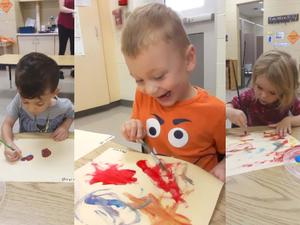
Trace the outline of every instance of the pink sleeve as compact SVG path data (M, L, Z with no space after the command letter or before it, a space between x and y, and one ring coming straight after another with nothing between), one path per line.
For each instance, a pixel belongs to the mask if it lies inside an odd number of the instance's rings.
M296 116L294 115L299 115L300 113L300 101L297 97L294 101L292 106L290 110L293 115Z
M232 101L230 102L233 106L233 107L237 109L241 109L241 105L242 105L243 109L246 108L248 108L251 102L253 101L254 97L254 93L253 89L248 89L240 93L241 104L240 103L238 96L233 97Z

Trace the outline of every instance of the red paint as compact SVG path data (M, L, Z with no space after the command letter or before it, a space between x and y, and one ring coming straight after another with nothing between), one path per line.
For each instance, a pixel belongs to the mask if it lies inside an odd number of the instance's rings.
M100 166L96 163L92 163L93 167L94 165L95 170L93 174L87 174L93 176L93 177L89 182L90 185L101 182L105 185L111 184L120 185L126 184L133 183L138 180L136 179L138 178L132 177L135 175L136 171L128 169L119 169L120 165L116 164L105 164L109 167L105 169L98 168Z
M29 155L28 155L24 157L23 157L19 160L24 161L30 161L34 158L32 154L31 154Z
M167 192L170 192L175 202L184 201L182 198L182 193L177 183L174 175L171 171L171 165L173 164L165 164L168 169L168 171L164 176L166 177L162 177L162 173L160 168L159 165L157 165L153 167L149 167L146 162L146 160L141 160L136 163L138 167L140 167L143 171L145 173L155 182L157 186Z
M272 162L283 162L283 158L286 152L287 152L292 148L288 148L290 149L287 149L281 152L274 152L274 156L273 160L269 161Z
M51 155L51 151L47 148L46 148L41 151L42 153L42 157L44 157L45 158L50 156Z

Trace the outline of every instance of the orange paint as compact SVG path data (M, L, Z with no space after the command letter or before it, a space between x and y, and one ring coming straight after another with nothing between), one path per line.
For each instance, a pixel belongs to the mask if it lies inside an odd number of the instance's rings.
M148 194L148 196L142 198L138 198L128 193L124 194L132 201L130 205L135 208L139 208L144 214L148 216L149 220L151 221L151 225L162 225L166 224L171 225L192 225L191 221L186 216L176 213L178 207L178 203L173 204L173 206L168 206L164 207L161 203L161 199L156 198L153 194ZM150 202L150 203L143 207L142 207L145 203L146 202Z

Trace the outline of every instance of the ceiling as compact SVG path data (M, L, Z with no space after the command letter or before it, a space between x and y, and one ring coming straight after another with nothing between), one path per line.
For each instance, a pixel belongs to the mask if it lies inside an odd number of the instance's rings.
M263 11L261 11L261 8L263 8L263 4L259 3L264 1L255 1L257 2L252 2L243 4L239 4L238 7L239 7L240 15L243 15L249 18L262 17L263 15Z

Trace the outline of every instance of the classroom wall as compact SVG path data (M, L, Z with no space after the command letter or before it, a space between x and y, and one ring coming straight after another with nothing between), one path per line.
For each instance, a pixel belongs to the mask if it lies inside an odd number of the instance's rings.
M264 42L264 51L273 49L277 49L289 52L297 61L300 65L300 39L295 44L291 44L288 40L287 37L290 32L295 31L300 35L300 21L283 24L268 24L268 17L272 16L276 16L292 14L300 14L300 0L290 0L280 1L268 0L264 0L264 37L265 35ZM284 32L285 34L283 40L275 40L274 36L275 36L276 32ZM268 34L273 36L273 42L268 44L267 38ZM288 46L276 46L277 43L288 43Z
M21 13L18 1L16 0L12 0L12 8L6 13L1 10L0 11L0 35L4 35L3 36L12 38L16 40L17 27L22 23ZM13 53L17 53L18 49L16 43L13 47L12 52Z
M112 35L110 39L114 42L115 47L113 53L115 58L117 75L116 78L116 82L118 85L119 91L119 95L120 99L127 100L134 100L134 96L135 92L136 84L134 80L130 75L126 64L123 56L121 52L121 37L122 27L118 27L115 25L114 18L111 12L115 9L119 8L118 4L118 0L113 0L115 1L109 1L110 3L110 18L112 26ZM123 15L123 18L125 18L125 15ZM124 25L124 21L123 19L123 23ZM124 12L126 11L125 9Z
M121 96L120 95L120 90L119 73L117 61L116 48L118 47L114 38L116 31L114 25L112 11L112 7L113 1L98 1L99 5L100 24L102 32L103 44L104 56L105 60L106 72L109 93L110 99L110 103L115 101L120 100Z
M214 21L210 21L198 22L190 24L186 24L185 27L188 34L199 33L204 33L204 87L210 94L215 95L221 99L225 99L225 27L224 1L218 0L214 1L206 1L203 7L180 12L181 17L185 17L194 16L209 13L214 13L215 15ZM200 54L196 55L199 56Z
M244 3L253 2L254 1L244 0L226 0L225 3L225 12L226 18L225 16L226 26L226 33L228 37L228 39L226 43L226 59L239 60L240 60L239 51L240 53L239 38L239 13L237 5L240 4Z

